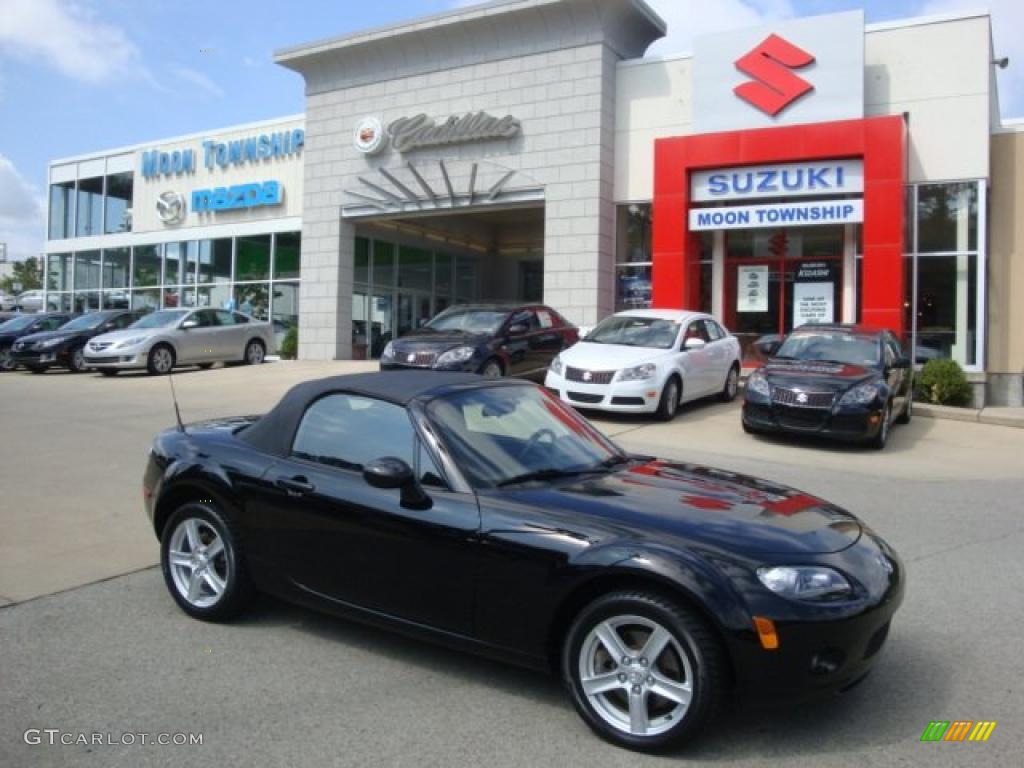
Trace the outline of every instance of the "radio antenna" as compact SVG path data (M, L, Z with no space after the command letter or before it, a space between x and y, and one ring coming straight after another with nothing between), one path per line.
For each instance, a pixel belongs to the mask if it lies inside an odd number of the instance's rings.
M185 435L186 430L183 424L173 382L173 373L169 372L168 375L168 379L170 386L172 396L172 400L176 417L178 430Z

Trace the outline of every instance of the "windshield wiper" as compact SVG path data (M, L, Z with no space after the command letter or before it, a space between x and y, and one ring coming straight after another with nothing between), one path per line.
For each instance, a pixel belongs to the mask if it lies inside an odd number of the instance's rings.
M598 472L604 472L608 467L602 466L566 469L548 468L537 470L508 478L497 483L497 487L504 487L510 485L534 481L544 481L571 477Z

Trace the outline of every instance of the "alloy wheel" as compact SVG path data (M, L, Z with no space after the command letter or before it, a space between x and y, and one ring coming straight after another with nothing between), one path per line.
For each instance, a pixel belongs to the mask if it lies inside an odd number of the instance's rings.
M73 351L71 359L71 369L75 372L80 372L85 369L84 349L78 348Z
M168 554L169 567L175 587L183 599L193 606L199 608L208 608L216 604L223 596L228 587L229 575L227 556L222 538L208 521L195 517L183 520L175 529L171 537Z
M6 349L0 349L0 370L6 371L11 370L15 367L11 355L10 350L5 348Z
M257 342L250 342L246 349L246 360L249 365L262 364L264 357L263 347Z
M161 374L166 374L170 372L173 367L173 357L171 351L164 347L160 347L152 353L153 357L153 366L156 371Z
M502 375L502 371L501 367L497 362L492 360L485 365L481 373L486 378L500 378Z
M656 736L676 726L685 715L692 699L694 675L690 662L672 633L655 620L635 615L622 615L605 619L592 628L581 645L578 661L578 673L583 692L600 718L617 731L634 736Z

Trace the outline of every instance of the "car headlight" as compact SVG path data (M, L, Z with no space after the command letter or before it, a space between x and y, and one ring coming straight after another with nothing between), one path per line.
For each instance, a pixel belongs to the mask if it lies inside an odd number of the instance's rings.
M657 366L651 363L647 363L633 367L624 369L619 372L618 381L636 381L650 379L656 374Z
M447 351L438 357L436 363L439 365L445 365L465 362L473 357L475 353L475 348L467 346L460 346Z
M51 348L61 343L64 340L60 338L53 338L37 343L37 347L41 349Z
M562 375L564 370L564 366L563 362L560 357L561 356L556 356L552 361L549 368L551 372L557 375Z
M388 342L382 352L379 358L381 362L388 362L392 361L395 357L395 352L393 342Z
M771 388L764 375L759 369L749 375L746 385L746 392L757 394L767 398L771 397Z
M877 385L873 384L862 384L852 388L845 393L840 400L840 404L868 404L874 401L879 395L879 389Z
M831 568L816 566L775 566L758 568L757 575L762 584L773 593L790 599L801 600L818 600L842 597L851 594L852 588L847 580L839 573Z
M145 336L138 336L123 340L116 345L117 348L122 348L131 347L141 343L145 341L147 337Z

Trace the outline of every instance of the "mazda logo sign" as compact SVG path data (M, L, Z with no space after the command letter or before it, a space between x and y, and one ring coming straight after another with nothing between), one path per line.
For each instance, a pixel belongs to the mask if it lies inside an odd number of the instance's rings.
M157 198L156 206L158 217L166 224L180 224L184 219L186 211L185 200L183 196L173 191L166 191Z

